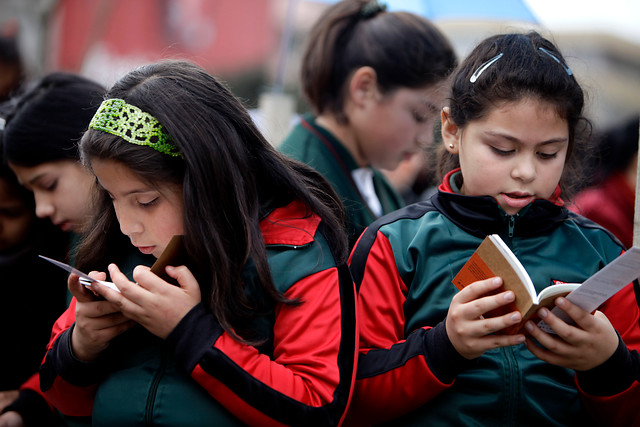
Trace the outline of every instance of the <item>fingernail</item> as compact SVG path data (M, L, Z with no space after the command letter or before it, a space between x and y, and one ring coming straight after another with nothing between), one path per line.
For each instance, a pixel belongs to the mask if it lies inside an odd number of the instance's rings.
M531 321L527 321L525 324L525 329L530 332L534 329L534 326L532 322Z
M501 283L501 279L498 277L496 277L492 279L492 284L497 285Z
M542 308L538 311L538 315L543 318L546 318L548 315L548 310L546 308Z
M566 302L565 298L561 297L558 297L556 301L556 305L560 306L564 306L566 303Z
M521 343L525 342L525 338L526 339L523 335L517 337L517 343Z
M515 322L519 322L521 319L520 313L514 313L511 315L511 319L515 324Z
M505 301L511 301L515 300L515 295L512 291L508 291L508 292L504 294L504 297Z

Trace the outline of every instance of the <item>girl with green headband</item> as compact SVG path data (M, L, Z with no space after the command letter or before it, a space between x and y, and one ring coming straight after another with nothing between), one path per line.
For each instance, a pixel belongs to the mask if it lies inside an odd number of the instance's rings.
M342 422L354 378L356 352L354 288L346 265L347 247L341 203L333 190L316 172L277 153L259 132L238 100L210 74L188 62L163 62L141 67L124 76L109 92L79 144L83 162L95 174L98 190L94 219L77 257L77 267L102 280L108 276L120 292L94 283L90 292L72 274L69 285L75 297L69 310L55 323L48 353L41 368L45 393L64 415L92 416L94 425L244 425L337 425ZM179 285L170 284L143 266L136 267L130 282L112 261L120 248L111 244L124 236L142 253L160 256L174 235L182 235L188 265L169 265L165 273Z

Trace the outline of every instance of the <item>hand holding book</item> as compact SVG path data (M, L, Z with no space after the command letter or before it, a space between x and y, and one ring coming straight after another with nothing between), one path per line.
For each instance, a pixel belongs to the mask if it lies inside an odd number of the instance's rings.
M519 332L526 321L535 317L537 311L542 307L547 307L569 323L570 319L559 308L553 308L556 297L565 296L586 311L593 311L615 293L640 276L640 248L633 247L582 284L572 283L563 283L546 287L538 294L527 272L515 255L498 235L488 235L452 281L459 290L476 281L498 276L503 279L503 290L512 290L516 296L514 303L490 314L491 317L517 310L523 315L523 322L500 331L504 334L514 334ZM550 329L541 322L539 326L550 333Z

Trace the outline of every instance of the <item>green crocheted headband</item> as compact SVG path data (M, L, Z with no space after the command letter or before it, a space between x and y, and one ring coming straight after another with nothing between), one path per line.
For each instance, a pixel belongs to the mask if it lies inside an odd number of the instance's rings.
M90 122L89 127L118 136L133 144L149 146L159 152L175 157L182 156L175 145L171 144L172 138L156 118L137 107L117 98L104 100Z

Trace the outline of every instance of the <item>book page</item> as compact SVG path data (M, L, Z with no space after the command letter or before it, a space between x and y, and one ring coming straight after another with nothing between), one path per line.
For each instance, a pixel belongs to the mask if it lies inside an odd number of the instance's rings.
M506 260L510 263L520 280L526 287L529 294L532 298L533 304L538 304L539 298L530 277L526 271L526 270L519 260L498 234L493 234L488 236L490 240L494 242L495 246L500 250Z
M585 281L581 286L567 296L568 300L577 305L588 312L592 312L617 292L636 279L640 278L640 248L636 247L632 247L626 252L611 262ZM568 323L574 323L566 313L557 307L551 311L556 315ZM544 331L549 331L548 325L539 325Z

